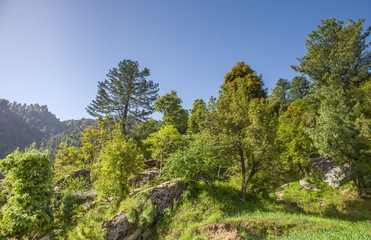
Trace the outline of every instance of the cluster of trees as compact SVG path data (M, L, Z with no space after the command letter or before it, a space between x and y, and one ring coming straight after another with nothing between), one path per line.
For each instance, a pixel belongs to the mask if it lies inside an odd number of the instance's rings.
M58 147L61 142L67 142L71 144L77 144L77 142L67 136L71 135L77 135L87 126L95 124L95 120L89 119L61 121L52 113L48 109L46 105L32 104L28 105L15 102L11 103L5 99L0 99L0 158L3 158L13 151L18 148L23 149L34 142L43 149L49 150L52 154L54 156Z
M56 156L54 167L54 181L58 181L76 169L90 169L93 186L98 192L98 198L109 199L119 204L129 190L128 178L143 169L145 159L153 158L158 161L161 174L180 177L191 182L202 181L212 188L216 180L222 181L231 180L238 181L241 201L245 201L248 194L260 195L267 193L281 184L310 175L312 157L323 155L331 156L341 165L345 165L350 169L349 176L357 188L358 196L362 197L364 190L370 183L371 163L370 129L371 123L371 54L368 50L369 45L366 41L371 29L363 30L363 20L343 22L331 18L323 21L316 31L309 34L306 42L307 54L299 60L299 64L291 67L301 74L291 80L279 79L269 96L261 78L249 65L239 61L225 76L217 98L211 97L207 104L201 99L196 99L190 112L181 106L182 102L175 90L158 97L158 84L146 79L151 73L146 67L142 71L136 61L123 60L107 74L107 79L98 83L98 95L87 108L88 113L100 119L97 127L88 127L80 137L78 146L62 143ZM0 225L4 236L35 235L54 216L45 207L50 196L51 168L44 153L31 150L24 153L16 151L0 162L6 176L2 184ZM154 111L163 113L162 121L149 118ZM8 220L21 218L21 224L10 224ZM25 171L33 163L39 170ZM42 199L32 196L44 190ZM27 196L27 204L15 196ZM59 200L66 206L66 197ZM36 199L40 204L35 206L31 204ZM23 178L32 179L25 181L16 181Z

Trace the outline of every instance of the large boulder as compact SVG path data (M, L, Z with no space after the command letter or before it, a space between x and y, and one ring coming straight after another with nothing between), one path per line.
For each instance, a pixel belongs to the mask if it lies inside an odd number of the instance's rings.
M137 192L136 194L144 193L148 194L150 200L152 204L156 210L156 216L154 224L163 214L166 208L173 206L174 203L180 201L185 185L180 179L175 179L163 183L154 187ZM109 240L138 239L152 239L153 235L148 235L148 230L153 230L153 225L148 227L147 229L143 229L138 223L131 223L129 222L125 212L120 212L114 216L111 220L103 222L101 226L101 230L107 229L107 238L105 238ZM142 235L147 232L147 237Z
M101 229L106 229L108 230L108 234L106 237L107 240L113 240L134 239L138 239L140 235L141 231L140 226L136 223L130 223L128 220L125 212L121 211L110 220L106 221L104 221L101 225Z
M319 172L320 172L322 176L322 180L330 186L334 188L338 188L340 185L342 180L346 177L346 173L348 168L347 165L343 166L339 166L336 162L335 160L330 157L326 156L322 156L313 159L313 167L314 171Z
M172 180L163 183L147 190L149 193L149 197L152 203L156 210L156 219L159 219L163 214L166 208L172 207L175 202L179 202L181 200L181 196L184 190L185 186L184 182L182 182L180 178Z

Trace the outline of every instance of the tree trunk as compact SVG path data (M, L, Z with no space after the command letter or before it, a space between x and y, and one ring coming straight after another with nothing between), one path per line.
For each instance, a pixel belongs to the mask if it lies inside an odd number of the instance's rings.
M243 185L243 189L242 187L241 192L240 200L243 202L245 202L246 190L248 185L252 178L255 174L257 172L255 168L256 167L252 167L250 173L249 171L249 175L247 179Z
M246 190L248 182L247 184L247 182L243 182L242 185L240 195L240 201L245 202L246 194Z
M121 120L121 124L123 133L126 133L127 127L127 118L129 110L129 99L127 99L125 103L124 110L124 111L121 118L122 118Z
M239 149L240 158L241 172L241 185L240 200L243 202L245 202L246 188L247 188L246 175L245 177L246 173L245 158L243 152L243 150L241 149Z
M362 189L360 179L357 175L357 177L355 177L353 181L354 181L355 187L356 185L357 195L358 199L361 199L362 197Z

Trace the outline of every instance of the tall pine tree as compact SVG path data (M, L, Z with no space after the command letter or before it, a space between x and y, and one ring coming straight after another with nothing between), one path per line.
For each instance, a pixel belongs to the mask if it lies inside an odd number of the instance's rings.
M98 92L96 97L86 109L89 114L95 117L104 117L108 114L119 122L122 128L123 132L129 132L138 123L146 119L154 110L154 102L158 96L158 84L146 79L150 74L150 70L146 68L140 71L138 62L130 60L124 60L119 62L118 67L111 69L107 75L107 79L101 82L98 82Z
M314 82L315 96L319 104L317 124L313 136L314 142L321 153L333 156L341 165L346 164L350 167L352 179L357 187L358 197L362 197L362 190L365 176L370 175L369 168L371 156L370 143L370 131L363 131L370 128L370 118L363 112L359 96L361 87L371 80L371 54L368 50L369 45L366 41L371 29L363 30L363 20L354 21L350 20L346 23L332 19L323 20L316 31L309 34L306 42L307 54L299 60L299 65L292 68L307 75Z

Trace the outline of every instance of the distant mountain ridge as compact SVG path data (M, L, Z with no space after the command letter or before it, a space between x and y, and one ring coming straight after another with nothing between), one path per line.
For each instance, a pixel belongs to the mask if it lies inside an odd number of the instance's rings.
M77 140L68 136L73 135L78 136L84 128L95 125L96 121L92 119L71 120L61 121L52 113L48 109L47 105L32 104L28 105L15 102L12 103L5 99L0 99L0 159L3 158L18 148L23 149L34 142L36 143L38 147L49 150L53 156L56 152L57 148L62 141L68 142L74 145L78 144Z

